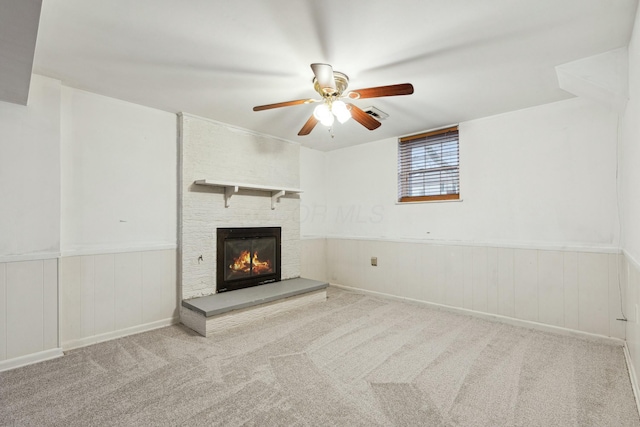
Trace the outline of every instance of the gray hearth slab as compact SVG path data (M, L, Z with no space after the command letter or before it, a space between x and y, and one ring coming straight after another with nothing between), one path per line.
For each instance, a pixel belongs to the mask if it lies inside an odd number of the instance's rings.
M302 278L294 278L268 284L201 297L191 299L182 301L182 306L208 317L217 315L231 311L254 306L290 297L302 294L321 290L326 288L330 285L326 282Z

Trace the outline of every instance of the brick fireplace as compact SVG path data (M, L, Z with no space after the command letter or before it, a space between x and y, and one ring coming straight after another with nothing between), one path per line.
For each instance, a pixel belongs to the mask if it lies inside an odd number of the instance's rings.
M216 332L314 303L326 301L327 283L300 277L300 145L246 131L182 113L179 118L180 163L179 246L179 271L181 295L180 319L183 324L204 336L210 336Z
M277 228L281 229L280 244L280 279L300 277L300 250L299 195L288 192L275 200L272 192L253 188L268 187L288 189L299 188L299 164L300 148L298 144L241 130L213 121L181 113L180 118L180 209L179 214L180 264L179 265L182 300L215 294L221 266L218 254L218 229ZM228 187L201 185L195 183L202 180L247 184L231 194Z

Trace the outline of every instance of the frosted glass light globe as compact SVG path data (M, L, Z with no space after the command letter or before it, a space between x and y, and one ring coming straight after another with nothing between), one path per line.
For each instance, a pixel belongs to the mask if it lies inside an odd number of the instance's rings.
M314 110L314 117L321 122L324 126L330 126L334 123L334 118L327 104L322 104L317 106Z
M343 101L333 101L332 107L332 111L340 123L344 123L352 116L346 105Z

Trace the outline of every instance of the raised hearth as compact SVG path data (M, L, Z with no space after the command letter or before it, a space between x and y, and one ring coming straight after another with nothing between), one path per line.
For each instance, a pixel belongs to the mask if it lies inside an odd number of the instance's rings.
M257 320L314 302L321 302L326 300L326 288L330 285L326 282L302 278L294 278L264 285L211 295L182 301L181 312L181 320L183 324L204 336L210 336L212 333L251 322Z

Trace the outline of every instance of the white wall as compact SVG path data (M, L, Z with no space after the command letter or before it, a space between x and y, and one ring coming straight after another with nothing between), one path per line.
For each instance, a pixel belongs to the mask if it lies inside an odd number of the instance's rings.
M327 231L328 236L421 240L440 242L458 242L555 247L615 248L619 245L616 205L616 115L588 101L572 99L460 124L461 202L397 204L397 142L395 138L333 151L327 153L327 196L328 200Z
M0 148L0 300L0 369L61 355L60 346L76 346L173 322L177 306L176 262L177 172L177 123L175 115L62 86L59 81L33 74L28 106L0 103L0 131L5 142ZM82 257L58 258L61 253L81 253ZM82 270L75 268L80 263L95 268ZM57 305L60 290L62 309ZM59 323L63 344L59 339Z
M60 249L60 101L61 85L59 81L35 75L32 77L28 106L0 102L0 133L3 137L0 146L0 370L6 369L61 355L58 343L58 308L57 259Z
M301 201L300 212L300 231L302 238L324 237L327 232L327 204L326 181L328 175L326 163L326 158L327 154L324 152L304 147L300 147L300 186L303 192L300 197Z
M61 150L62 216L62 252L68 255L146 249L175 248L177 236L177 116L173 114L63 86L62 97L62 146Z
M620 152L621 167L620 174L620 190L622 206L623 229L621 245L623 249L622 279L626 292L626 314L629 320L627 324L626 335L629 350L632 360L632 366L638 375L640 368L640 321L638 314L640 303L640 7L636 15L634 30L628 49L629 71L629 99L625 113L622 119L621 129ZM638 379L636 375L636 384Z
M315 171L309 162L318 162L318 155L303 157L302 170L316 174L316 179L304 178L309 182L326 182L324 192L327 202L325 254L326 269L322 271L314 261L323 244L322 239L315 239L302 246L302 271L324 277L333 283L370 291L619 338L624 337L624 325L615 319L621 317L618 281L619 229L616 198L616 153L617 115L609 110L589 101L576 98L460 124L461 190L462 201L397 205L397 139L389 139L326 153L324 172ZM322 230L319 224L303 225L303 229ZM378 257L378 267L371 266L371 256Z
M637 15L634 31L628 48L629 70L629 99L621 127L621 144L620 148L621 170L620 186L622 203L622 211L624 235L622 241L622 246L626 252L636 260L640 262L640 122L640 15Z
M0 260L12 260L48 257L56 257L60 248L60 99L61 85L59 81L35 75L33 75L28 106L23 106L0 102L0 132L2 139L0 146Z
M328 173L326 166L326 153L301 146L300 151L300 185L302 190L300 206L301 261L301 276L306 278L324 281L328 280L327 272L326 249L327 204L326 181Z
M177 213L177 115L68 87L63 87L61 119L61 250L63 256L60 260L60 324L61 346L67 349L169 324L177 314L178 292L176 271Z

